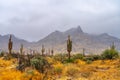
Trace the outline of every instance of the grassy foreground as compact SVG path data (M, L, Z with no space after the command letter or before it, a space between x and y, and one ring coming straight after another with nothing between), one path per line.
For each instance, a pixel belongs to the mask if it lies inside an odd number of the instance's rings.
M84 61L83 61L79 59L76 60L72 63L66 63L64 64L58 61L56 61L52 58L48 57L46 57L46 60L50 63L52 64L52 68L50 69L49 70L47 74L48 75L44 74L43 74L34 69L30 67L26 68L25 71L22 72L18 70L16 70L16 66L18 65L17 63L17 59L5 60L4 61L1 57L0 60L0 80L44 80L42 79L47 80L120 80L120 61L119 59L111 60L99 60L93 61L93 62L89 64ZM45 77L47 78L44 78Z

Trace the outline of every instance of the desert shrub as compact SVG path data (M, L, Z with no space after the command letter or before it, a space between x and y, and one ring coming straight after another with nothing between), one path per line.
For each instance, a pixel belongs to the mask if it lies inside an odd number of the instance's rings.
M114 49L107 49L102 53L101 57L102 55L102 59L114 59L118 57L118 51Z
M93 56L93 60L97 60L101 59L101 56L99 55L93 55L92 58Z
M90 56L88 57L84 57L83 60L86 61L91 60L89 61L94 61L94 58Z
M35 56L32 60L31 58L31 62L30 60L32 66L37 70L42 73L44 73L46 69L50 68L50 64L48 62L44 57L38 56L36 58Z
M18 67L17 65L16 69L22 71L22 73L25 69L26 68L31 66L30 61L30 57L27 55L21 55L19 54L15 57L18 57ZM15 56L15 55L14 54L14 56Z
M91 64L94 60L95 59L91 56L87 57L84 57L83 60L86 61L87 64Z
M55 68L55 72L57 72L57 74L63 73L62 72L62 68L58 67L59 68Z
M62 63L67 59L66 54L57 54L53 57L54 59L54 60L62 62Z
M70 59L66 59L65 58L64 63L72 63L76 60L79 59L83 60L83 55L81 54L74 54L73 57L72 55Z
M83 60L85 61L89 60L93 61L101 59L101 55L91 55L87 57L84 57Z
M66 63L72 63L76 60L72 58L71 59L67 59L63 62Z
M57 62L56 59L55 61L53 57L46 57L46 59L50 65L51 65Z
M92 62L92 60L87 60L86 62L87 64L91 64Z
M11 54L6 53L5 55L4 53L3 60L8 60L12 59L12 58Z
M24 57L20 56L19 55L18 62L18 66L16 66L16 69L19 70L23 72L27 66L26 67L25 61L26 61Z
M43 80L44 75L43 74L38 72L39 71L33 70L29 70L25 72L24 72L20 78L22 78L17 80Z
M56 74L61 74L63 69L64 68L57 66L59 67L55 67L53 71L55 75Z
M85 57L81 54L75 54L74 56L73 54L73 59L79 59L83 60L83 57Z
M14 58L18 58L19 53L13 53L10 55Z
M0 57L3 57L5 52L2 51L0 54Z

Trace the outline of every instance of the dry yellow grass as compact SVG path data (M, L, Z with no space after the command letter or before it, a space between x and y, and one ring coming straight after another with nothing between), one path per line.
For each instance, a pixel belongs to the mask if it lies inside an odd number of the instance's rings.
M29 70L25 72L21 72L17 70L16 71L16 66L15 61L17 60L13 59L8 61L9 60L3 60L1 57L0 60L0 80L31 80L29 79L36 80L42 80L43 76L43 74L41 74L35 70Z
M78 60L77 60L73 63L62 64L61 62L56 61L55 63L53 62L54 60L50 58L47 58L51 64L52 63L54 64L52 65L54 69L54 75L50 75L49 77L51 76L52 77L56 79L54 80L65 80L69 79L74 80L120 80L120 61L119 59L115 60L104 60L106 61L99 60L95 61L90 64L86 64L84 61ZM6 61L1 58L0 59L0 80L31 80L29 79L34 80L42 80L44 75L40 73L35 70L29 69L28 70L24 72L21 72L15 69L16 65L15 59L9 60L11 61ZM50 79L50 78L47 80L53 80L52 79L52 78Z

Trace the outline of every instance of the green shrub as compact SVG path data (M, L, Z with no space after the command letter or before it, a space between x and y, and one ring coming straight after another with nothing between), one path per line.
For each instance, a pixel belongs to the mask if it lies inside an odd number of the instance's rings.
M12 59L12 58L11 54L4 54L3 59L4 60L8 60Z
M56 74L61 74L63 69L61 67L57 67L53 69L55 70L53 72Z
M31 62L30 60L32 66L37 70L42 73L44 73L46 69L50 68L50 64L48 62L44 57L38 56L36 57L32 59L31 58Z
M102 59L114 59L118 57L118 51L114 49L107 49L102 53L101 57L102 55Z
M85 61L93 61L101 59L101 55L89 55L91 56L83 57L84 62Z
M0 54L0 57L3 57L5 52L2 51Z
M92 58L93 56L93 60L97 60L101 59L101 56L99 55L93 55Z
M87 57L84 57L83 60L86 61L91 60L89 61L94 61L94 58L91 56Z
M75 54L74 56L73 54L73 59L79 59L83 60L83 57L85 57L81 54Z
M72 58L71 59L67 59L63 62L66 63L72 63L76 60Z
M65 59L64 63L73 63L76 59L80 59L83 60L84 56L81 54L74 54L73 57L72 55L70 59Z
M92 60L87 60L86 62L87 64L91 64L92 62Z
M67 58L66 54L57 54L54 56L54 60L59 61L63 63Z
M92 56L88 56L90 57L84 57L83 60L86 61L87 64L91 64L92 62L93 60L94 62L94 57Z

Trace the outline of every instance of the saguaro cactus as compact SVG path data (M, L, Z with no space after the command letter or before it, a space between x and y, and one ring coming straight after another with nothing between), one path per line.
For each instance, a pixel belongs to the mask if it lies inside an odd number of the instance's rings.
M54 52L53 48L51 51L51 55L53 56Z
M23 53L23 44L21 44L20 51L21 56Z
M85 48L83 48L83 56L85 56Z
M45 50L45 49L43 44L42 46L42 51L41 49L42 55L43 57Z
M12 38L11 34L10 36L8 46L9 54L11 54L13 45Z
M71 54L70 54L72 50L72 42L70 38L70 35L68 35L67 46L68 58L70 61Z
M113 42L111 46L111 49L115 50L115 43Z

